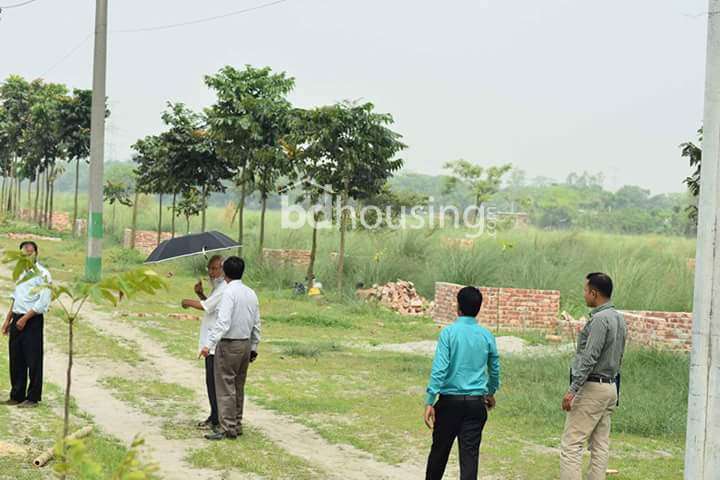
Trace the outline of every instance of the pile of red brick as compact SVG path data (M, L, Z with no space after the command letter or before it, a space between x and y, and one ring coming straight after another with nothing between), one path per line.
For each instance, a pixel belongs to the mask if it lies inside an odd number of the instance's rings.
M394 311L403 315L424 315L428 306L427 301L417 293L413 283L408 281L399 280L396 282L391 282L384 285L375 285L371 288L357 291L359 297L375 300Z
M149 254L158 246L157 235L157 231L147 231L137 230L135 233L135 249L145 254ZM131 242L132 234L132 229L124 229L124 236L123 247L129 250ZM172 234L169 232L162 232L160 242L171 238Z
M287 249L275 249L263 248L263 258L272 262L280 264L288 264L298 266L309 266L311 253L309 250Z

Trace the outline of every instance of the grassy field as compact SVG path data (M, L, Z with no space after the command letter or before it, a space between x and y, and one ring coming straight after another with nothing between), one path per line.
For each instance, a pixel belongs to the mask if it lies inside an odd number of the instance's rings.
M255 230L251 228L246 282L258 291L264 325L260 359L252 367L248 385L249 394L264 407L286 415L316 431L330 443L349 444L388 464L423 463L431 441L420 417L431 358L424 356L373 350L373 345L434 340L439 330L428 317L406 318L331 290L322 300L292 295L292 280L302 280L303 272L258 264L253 247ZM553 233L528 230L499 233L496 238L481 238L471 251L440 248L444 232L422 235L353 232L349 237L351 279L370 283L401 278L413 280L424 295L431 296L433 281L561 289L564 308L581 313L581 279L588 270L606 270L617 280L617 302L622 308L681 310L691 309L691 273L685 263L694 248L689 240L654 237L624 237L571 232ZM564 418L559 405L566 386L570 355L558 352L542 356L507 355L502 358L502 388L498 395L498 408L491 414L482 448L481 471L509 479L552 479L557 477L559 440ZM685 354L630 349L625 360L621 406L614 418L611 468L620 469L622 479L677 479L682 473L687 386L688 358ZM197 322L167 318L166 313L179 312L179 299L190 296L203 263L185 261L159 265L158 273L171 274L168 290L151 298L134 299L119 308L129 314L115 319L128 329L138 329L178 359L197 362ZM187 459L198 467L254 473L264 478L319 478L313 466L282 452L260 432L250 430L245 438L230 447L238 455L224 455L220 445L199 446ZM135 379L113 373L99 385L121 401L164 420L162 434L171 439L197 436L188 426L193 420L194 393L157 377L140 384ZM78 330L79 359L136 368L146 363L133 343L106 336L84 324ZM67 239L61 243L41 241L41 256L57 280L71 280L82 273L84 242ZM30 436L39 448L52 442L58 431L57 417L45 406L30 423ZM308 232L287 232L278 228L279 219L270 214L269 247L308 247ZM119 271L139 265L143 258L108 242L104 260L107 271ZM330 285L333 265L324 253L334 251L337 239L333 232L322 232L319 278ZM124 450L119 444L103 437L93 443L93 454L113 466ZM19 427L9 423L8 410L0 407L0 442L16 442ZM14 478L43 478L20 462L0 455ZM46 332L49 342L62 347L65 333L63 322L50 318ZM212 211L210 228L221 227L221 210ZM15 248L17 242L0 238L0 247ZM57 387L55 393L45 404L58 404ZM0 369L5 368L5 350L0 351ZM5 224L3 231L18 230L18 226ZM0 388L7 388L7 377L2 377ZM252 461L239 453L250 450Z
M491 286L552 289L561 290L561 308L575 314L585 312L582 300L582 280L589 271L604 271L611 275L616 284L615 302L621 308L635 310L691 311L693 272L686 263L694 255L694 239L662 236L628 236L580 231L553 232L530 229L500 231L477 238L472 249L449 248L447 238L463 238L472 231L448 228L440 230L354 230L348 234L347 245L345 296L351 296L356 283L368 285L401 279L413 281L421 294L432 298L435 281ZM257 251L259 231L259 211L248 210L245 217L244 257L254 267L249 272L255 285L267 289L290 288L295 281L303 281L304 274L293 269L271 268L259 265ZM310 249L312 231L307 227L298 230L281 228L280 211L268 211L264 247ZM336 285L335 263L330 254L338 251L339 233L334 230L321 230L318 235L317 278L330 290ZM209 207L206 228L222 231L232 237L237 237L237 222L231 224L233 207ZM139 229L157 230L157 205L155 198L142 197L138 220ZM115 231L108 226L108 244L117 244L121 237L122 226L130 226L131 208L118 206ZM137 260L134 254L113 250L112 265L120 265ZM57 210L72 211L72 196L61 194L56 199ZM163 215L163 230L170 231L170 211ZM192 233L200 230L200 218L193 218L190 225ZM106 204L105 221L110 222L112 208ZM177 224L177 232L182 235L185 230L184 221ZM192 271L193 265L186 264L183 271Z

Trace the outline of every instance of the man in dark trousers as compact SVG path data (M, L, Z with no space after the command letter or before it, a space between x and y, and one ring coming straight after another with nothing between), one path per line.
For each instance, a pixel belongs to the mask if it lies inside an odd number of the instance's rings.
M25 272L16 285L12 298L12 303L2 327L3 335L9 335L9 356L11 383L10 398L3 403L7 405L16 405L22 408L36 407L41 400L43 380L43 337L44 315L48 310L51 302L51 292L49 288L37 288L52 281L47 269L37 262L38 248L35 242L26 241L21 243L20 248L27 256L33 256L39 275L25 280L30 272Z
M427 391L426 409L424 417L425 424L433 430L433 439L426 470L426 480L442 480L453 443L458 437L461 480L476 480L478 475L479 451L483 430L490 410L496 405L494 395L500 384L500 368L498 352L494 336L476 320L484 298L478 288L467 286L457 293L458 317L454 323L441 331L437 346Z
M223 258L219 255L214 255L208 262L207 269L212 288L210 295L206 296L203 288L202 281L198 281L194 288L199 300L184 299L181 304L183 308L194 308L204 312L200 327L199 344L199 352L205 346L210 329L214 326L217 318L217 312L226 284L222 266ZM207 392L211 411L208 418L198 423L198 427L215 429L219 428L219 421L214 374L214 358L215 350L211 349L205 359L205 372Z
M571 367L571 384L562 401L562 408L567 412L565 426L561 441L561 451L560 480L580 480L584 445L589 442L591 457L587 480L605 480L609 456L609 440L611 425L611 416L618 403L618 388L619 375L626 342L627 330L623 315L616 310L611 300L613 285L611 278L603 273L591 273L585 278L584 295L587 306L592 308L589 319L578 337L576 354Z
M244 403L244 389L249 364L257 359L261 328L258 298L254 291L241 281L246 266L241 258L233 256L225 260L223 268L227 285L220 301L215 324L211 327L201 354L206 357L215 349L214 372L220 426L214 433L204 436L210 440L234 439L243 434L242 426Z

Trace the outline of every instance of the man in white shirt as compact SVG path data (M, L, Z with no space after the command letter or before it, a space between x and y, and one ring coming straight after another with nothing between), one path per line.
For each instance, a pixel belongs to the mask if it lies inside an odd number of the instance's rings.
M241 282L245 266L244 262L241 258L234 256L225 260L223 267L227 284L218 308L217 320L209 332L207 341L201 352L206 358L215 348L214 371L219 413L220 427L215 433L204 436L210 440L233 439L242 434L242 423L244 400L244 387L249 363L254 361L258 355L257 351L260 338L260 325L259 304L255 292Z
M223 259L219 254L210 258L207 266L209 278L212 286L212 290L209 297L205 296L201 280L195 286L195 292L200 300L183 299L182 308L194 308L204 312L200 327L199 342L198 350L201 351L205 345L210 328L214 325L217 319L217 312L222 294L226 287L226 284L222 267ZM198 423L198 428L209 428L216 429L219 425L219 421L214 376L214 357L215 351L213 348L205 358L205 373L206 385L211 411L207 419Z
M19 248L27 255L33 257L39 274L27 280L23 280L30 272L25 272L17 284L11 297L13 301L2 326L3 335L9 335L9 356L11 383L10 398L3 403L7 405L16 405L22 408L36 407L41 400L43 380L43 338L44 314L48 311L52 298L52 294L49 288L37 288L42 285L51 283L51 276L47 269L37 262L38 248L36 243L31 241L23 241Z

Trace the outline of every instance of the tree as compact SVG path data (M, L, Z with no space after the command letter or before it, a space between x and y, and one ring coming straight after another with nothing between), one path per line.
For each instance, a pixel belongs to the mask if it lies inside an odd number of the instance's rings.
M238 70L230 66L223 67L217 74L205 77L205 82L217 95L217 102L206 110L211 136L216 142L219 155L228 161L235 174L236 183L240 188L238 203L238 242L243 245L243 218L246 190L251 177L255 178L261 195L262 206L259 247L261 251L264 238L264 217L268 193L275 190L275 183L279 174L287 169L287 160L281 144L282 138L288 133L290 104L286 97L293 89L295 81L283 72L275 75L269 67L257 68L247 65L244 70Z
M61 128L61 137L65 148L68 161L75 161L75 185L72 224L73 235L77 235L76 229L78 213L79 176L80 162L83 158L89 164L92 90L74 89L72 97L66 97L60 106ZM110 112L106 111L106 117Z
M478 209L498 192L504 175L511 170L512 166L509 164L485 168L479 165L461 159L459 160L445 163L444 168L450 170L452 174L446 181L444 188L446 193L456 190L460 184L470 190L474 198L474 206ZM477 220L478 210L475 210L475 220Z
M130 207L134 204L130 197L130 189L125 183L116 183L109 180L105 184L103 193L105 201L109 203L112 207L111 227L111 231L115 232L116 207L118 203Z
M201 195L196 188L192 188L182 193L182 198L178 204L175 212L176 216L183 215L186 221L186 235L190 233L190 217L199 215L203 210L204 206L204 202Z
M690 167L695 169L693 173L683 181L687 186L689 191L696 202L700 192L701 165L702 159L702 151L700 147L691 142L687 142L680 145L681 151L681 156L689 160ZM687 211L688 215L693 222L697 223L698 208L696 204L688 206ZM703 128L698 129L698 144L702 144L703 138Z
M166 154L166 177L169 190L173 195L173 208L172 217L174 225L176 198L178 193L186 191L195 186L200 192L203 204L201 231L205 231L206 223L207 199L212 192L225 192L225 187L221 181L232 176L229 162L216 154L215 144L208 133L205 117L194 112L181 103L168 103L168 108L162 115L164 123L168 126L168 130L160 135Z
M162 229L162 204L163 194L170 191L171 186L167 160L168 159L167 148L160 136L148 136L135 143L132 147L137 153L132 159L137 165L135 170L136 178L136 193L159 194L159 205L157 239L157 243L160 244ZM131 247L134 247L134 240L136 228L136 209L133 216Z
M361 200L379 192L390 176L402 167L404 161L394 156L406 146L400 141L401 136L387 127L393 123L392 115L375 112L372 103L358 104L343 102L330 106L317 108L298 114L300 119L295 122L294 143L300 146L303 168L316 184L329 186L340 211L340 243L338 255L337 274L338 289L342 291L344 271L345 239L348 217L349 199Z

